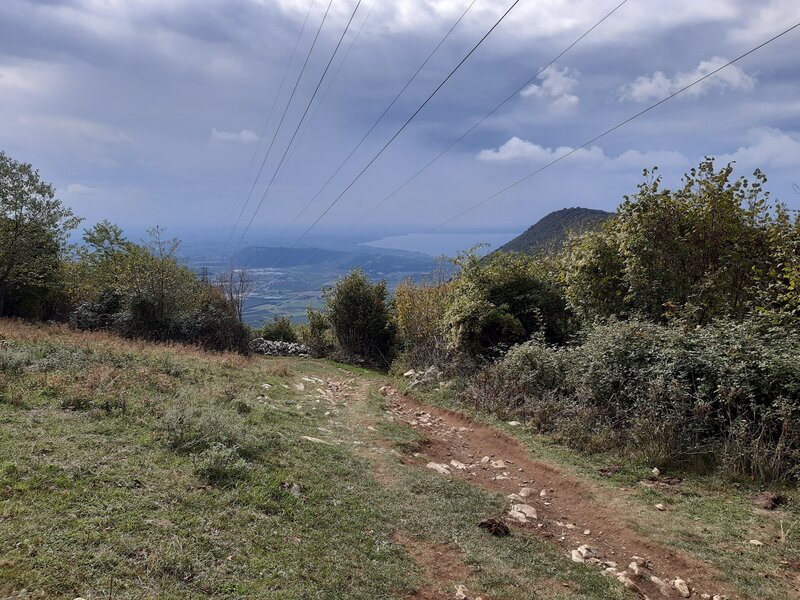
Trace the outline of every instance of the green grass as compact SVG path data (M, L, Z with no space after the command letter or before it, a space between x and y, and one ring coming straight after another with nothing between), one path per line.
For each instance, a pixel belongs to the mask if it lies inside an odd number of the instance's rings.
M323 361L244 358L118 340L110 336L76 333L62 328L0 322L0 597L73 598L305 598L346 599L405 598L424 585L453 593L453 582L428 581L395 536L400 531L424 543L449 543L473 573L463 583L493 597L516 599L553 598L622 598L621 589L592 570L572 564L551 545L521 534L495 539L475 526L480 519L502 513L503 499L462 482L403 465L398 456L419 442L412 430L390 422L375 391L380 375ZM227 479L208 481L201 452L222 439L247 466ZM323 398L326 387L311 378L346 382L346 394ZM186 423L183 436L198 443L175 445L174 423ZM178 415L205 415L189 421L174 419ZM302 441L301 436L320 438L327 444Z

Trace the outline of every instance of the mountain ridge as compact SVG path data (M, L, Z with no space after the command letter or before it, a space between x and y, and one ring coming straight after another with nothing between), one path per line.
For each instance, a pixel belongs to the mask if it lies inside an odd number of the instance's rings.
M546 215L525 231L499 248L494 252L518 252L529 253L558 250L566 241L570 233L581 233L599 228L603 222L613 217L615 213L602 210L577 207L558 209Z

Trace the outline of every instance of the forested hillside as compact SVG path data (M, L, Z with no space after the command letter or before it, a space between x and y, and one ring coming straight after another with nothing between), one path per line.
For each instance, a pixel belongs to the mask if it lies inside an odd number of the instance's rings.
M524 232L498 249L497 252L519 252L530 253L544 251L559 251L567 240L570 234L581 234L598 228L603 222L612 217L614 213L601 210L574 207L561 209L548 214Z

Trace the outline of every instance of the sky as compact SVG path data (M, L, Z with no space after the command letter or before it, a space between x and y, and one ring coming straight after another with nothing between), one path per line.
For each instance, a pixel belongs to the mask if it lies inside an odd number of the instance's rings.
M464 18L329 186L300 214L473 0L362 0L324 79L318 82L359 0L333 0L291 104L289 98L329 0L4 0L0 4L0 149L16 159L32 163L88 225L106 218L134 231L158 224L179 234L240 240L252 215L244 243L296 239L344 189L511 5L513 0L475 0ZM800 20L797 0L630 0L424 173L372 212L368 211L521 86L621 0L521 0L375 162L319 222L309 235L382 237L428 231L445 222L440 231L484 233L521 231L552 210L573 205L611 210L642 180L642 169L657 166L670 186L705 156L736 162L738 175L760 168L767 174L772 195L800 209L793 183L800 183L800 28L606 137L454 220L454 216ZM266 188L318 83L320 88L268 193ZM271 143L273 147L259 179L254 177ZM280 116L287 106L283 125L275 135Z

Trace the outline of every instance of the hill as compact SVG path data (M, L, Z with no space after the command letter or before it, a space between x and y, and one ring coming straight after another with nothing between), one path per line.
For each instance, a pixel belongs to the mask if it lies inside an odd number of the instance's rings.
M538 442L518 425L480 421L424 403L441 396L442 390L401 394L399 381L365 369L308 358L245 357L120 339L111 335L0 319L0 496L1 598L224 598L439 599L477 596L514 599L538 598L634 599L600 561L606 553L618 562L633 554L644 557L634 587L655 599L660 590L645 576L688 577L697 597L704 591L734 593L739 598L782 599L792 597L792 569L784 564L797 556L795 531L782 528L798 521L796 493L787 489L787 505L773 514L750 503L748 486L732 489L697 478L660 480L639 462L607 468L607 455L582 460ZM478 523L492 530L511 527L511 535L495 538ZM763 546L746 543L757 532ZM599 554L594 567L583 553Z
M560 248L566 240L569 233L579 233L598 228L603 222L612 217L614 213L596 209L575 207L561 209L548 214L527 230L501 247L497 251L511 252L512 251L529 253Z

